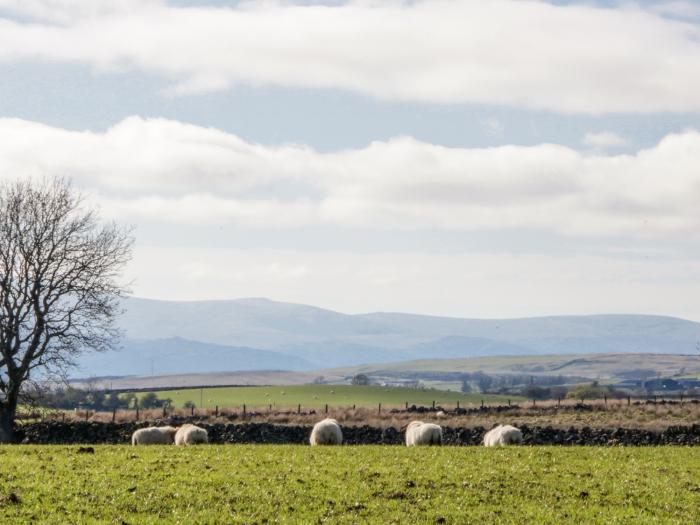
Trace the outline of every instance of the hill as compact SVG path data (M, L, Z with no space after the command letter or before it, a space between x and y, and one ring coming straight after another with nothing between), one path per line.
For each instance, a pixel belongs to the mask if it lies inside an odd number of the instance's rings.
M93 376L103 376L146 375L151 373L161 375L169 375L181 373L186 371L192 374L205 373L216 369L244 371L257 370L285 370L296 371L310 368L310 363L301 358L274 351L193 341L177 337L162 339L127 339L123 341L122 347L118 352L92 353L84 356L80 363L80 370Z
M87 356L80 361L82 376L96 375L149 374L152 362L157 374L169 374L264 369L308 370L407 360L529 355L562 355L598 353L635 353L672 354L693 353L700 338L700 324L672 317L633 315L560 316L517 319L466 319L395 313L346 314L310 306L256 299L178 302L130 298L124 304L126 312L119 322L127 337L122 352Z
M665 376L694 376L700 373L700 355L643 354L603 354L524 356L501 356L458 359L420 360L330 369L321 372L331 377L346 377L361 373L377 376L396 377L414 377L421 374L474 372L481 371L487 374L522 374L583 377L594 379L632 379L653 377L658 374Z

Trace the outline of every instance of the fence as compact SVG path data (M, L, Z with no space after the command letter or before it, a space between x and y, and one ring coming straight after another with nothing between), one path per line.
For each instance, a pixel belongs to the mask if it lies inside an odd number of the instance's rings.
M41 409L18 413L16 419L21 422L34 421L59 421L76 420L89 421L99 413L101 420L122 421L137 421L173 417L185 417L205 419L219 418L242 419L258 417L286 415L328 415L330 411L347 410L358 410L356 405L348 406L342 405L332 406L325 404L321 407L304 407L300 404L283 408L275 407L271 404L263 406L252 406L244 404L234 407L221 408L217 405L212 409L198 409L194 407L186 409L174 409L167 407L147 409L138 406L128 409L122 408L109 411L78 408L66 411ZM483 399L478 403L460 404L459 400L453 405L439 404L434 401L428 406L405 403L401 405L388 405L380 403L373 406L364 405L359 408L372 412L379 416L387 416L405 413L421 413L442 411L446 415L459 415L479 413L500 412L510 410L578 410L595 408L602 410L653 404L671 405L700 404L700 394L679 394L662 395L607 397L596 399L550 399L544 400L530 399L513 402L507 400L506 404L487 403Z

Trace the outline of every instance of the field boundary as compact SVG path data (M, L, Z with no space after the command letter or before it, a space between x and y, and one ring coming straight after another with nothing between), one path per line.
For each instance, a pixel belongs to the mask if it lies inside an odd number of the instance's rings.
M700 424L669 427L659 432L648 430L618 428L614 429L593 429L588 427L561 429L548 426L520 426L525 445L637 446L652 446L667 445L700 446ZM22 444L129 444L131 435L137 429L148 425L148 423L44 422L23 426L18 432ZM176 425L191 421L208 430L210 444L307 444L312 427L308 425L278 425L267 423L249 423L235 424L215 423L211 424L193 419L177 418L157 423ZM355 426L342 426L344 443L352 445L403 445L405 437L403 429L393 427L383 428L367 425ZM471 428L459 427L443 427L443 444L459 446L481 445L486 428L480 426Z

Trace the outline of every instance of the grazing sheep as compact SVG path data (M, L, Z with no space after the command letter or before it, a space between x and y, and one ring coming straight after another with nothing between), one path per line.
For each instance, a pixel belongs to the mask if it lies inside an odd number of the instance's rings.
M319 445L338 445L342 444L342 432L339 424L335 419L327 418L314 425L310 438L310 443L312 446Z
M438 410L435 415L440 418L446 417L446 413L442 410Z
M406 445L410 447L413 446L436 445L442 445L442 430L440 426L432 423L426 423L419 421L413 421L406 427Z
M175 435L175 445L192 445L208 443L208 434L206 430L191 424L185 424L178 429Z
M490 447L495 446L501 446L505 445L518 444L522 443L522 432L517 428L510 425L498 425L485 434L483 441L484 446Z
M132 435L132 446L141 445L164 444L173 444L177 429L170 426L166 426L162 427L152 427L137 429Z

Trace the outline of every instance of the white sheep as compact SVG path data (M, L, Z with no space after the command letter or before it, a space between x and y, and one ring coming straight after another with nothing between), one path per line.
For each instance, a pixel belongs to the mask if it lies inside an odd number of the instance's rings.
M406 439L406 445L410 447L413 446L436 445L442 445L442 430L439 425L431 423L425 423L421 421L413 421L407 426L405 435Z
M173 444L177 429L170 426L166 426L162 427L152 427L137 429L132 435L132 446L141 445L164 444Z
M522 443L523 438L522 433L519 429L510 425L498 425L485 434L483 441L484 446L490 447L517 444Z
M327 418L314 425L310 438L310 443L312 446L319 445L338 445L342 444L342 432L339 424L335 419Z
M192 424L185 424L178 429L175 435L175 445L191 445L208 443L208 434L206 430L200 427L198 427Z

